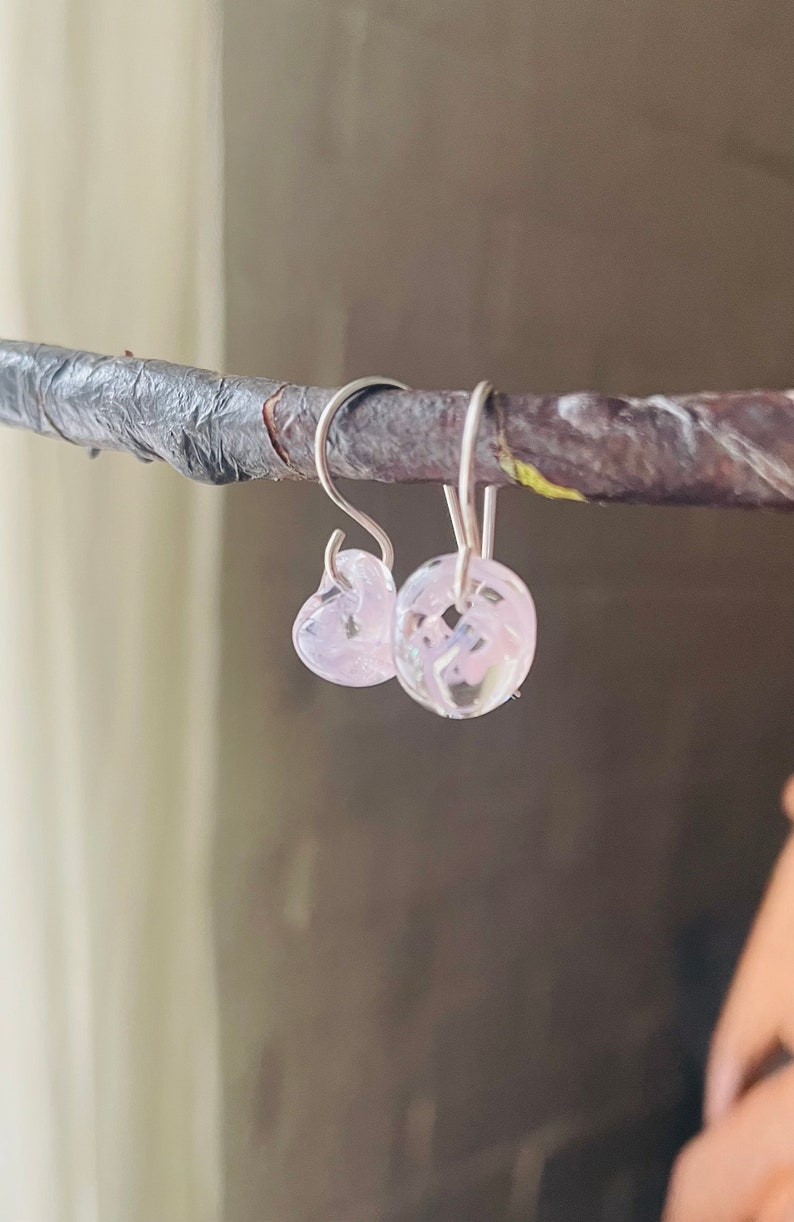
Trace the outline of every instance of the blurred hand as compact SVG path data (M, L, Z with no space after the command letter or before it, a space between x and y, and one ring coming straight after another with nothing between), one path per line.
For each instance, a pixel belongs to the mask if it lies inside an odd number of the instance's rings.
M713 1038L706 1078L703 1132L684 1149L675 1166L663 1222L794 1222L794 1064L768 1072L776 1057L794 1052L794 834L782 852L741 959ZM783 791L783 809L794 818L794 776Z

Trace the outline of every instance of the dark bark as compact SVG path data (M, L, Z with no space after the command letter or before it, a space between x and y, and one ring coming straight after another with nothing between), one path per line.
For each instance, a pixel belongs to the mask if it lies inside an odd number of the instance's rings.
M560 395L494 395L477 450L477 480L503 485L523 484L544 495L608 502L785 507L794 506L794 391L751 391L620 397L588 392ZM117 450L167 462L187 477L218 484L251 479L315 479L312 446L316 419L330 392L255 378L233 377L130 356L106 357L39 344L0 341L0 422L65 440L89 450ZM335 476L389 482L456 481L461 431L468 395L463 391L375 391L344 407L332 430L329 458Z

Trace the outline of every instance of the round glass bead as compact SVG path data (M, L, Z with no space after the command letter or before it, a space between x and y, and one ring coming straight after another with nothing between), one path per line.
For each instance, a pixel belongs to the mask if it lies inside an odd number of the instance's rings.
M293 643L298 655L307 667L320 677L337 684L354 687L372 686L393 678L395 671L392 653L391 632L396 593L392 574L377 556L359 549L345 549L338 554L336 561L339 572L349 582L349 588L337 585L325 572L318 591L307 600L297 615L293 628Z
M483 715L507 701L523 682L533 661L536 642L536 613L532 597L521 579L507 567L491 559L472 556L469 563L464 614L459 616L455 609L455 580L458 555L448 554L429 561L413 573L398 594L395 611L394 655L397 677L404 689L425 708L450 719L466 719Z

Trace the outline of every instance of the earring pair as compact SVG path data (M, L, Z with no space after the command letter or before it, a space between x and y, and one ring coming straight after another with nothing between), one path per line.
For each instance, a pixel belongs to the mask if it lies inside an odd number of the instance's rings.
M397 594L392 571L395 551L387 534L366 514L352 506L334 485L326 459L330 427L339 410L362 391L378 386L406 390L405 384L384 378L363 378L349 384L331 396L319 419L315 436L315 461L320 482L330 499L371 535L380 546L381 558L360 549L341 550L345 532L335 530L327 543L321 585L300 610L293 626L293 642L299 657L314 673L331 682L354 687L373 686L396 676L403 689L423 707L452 720L482 716L516 695L532 664L536 640L536 612L529 590L513 571L493 559L497 488L489 485L485 491L482 532L477 517L474 472L475 446L483 414L494 387L482 381L471 395L463 431L458 489L446 485L444 490L458 551L431 559L415 571Z

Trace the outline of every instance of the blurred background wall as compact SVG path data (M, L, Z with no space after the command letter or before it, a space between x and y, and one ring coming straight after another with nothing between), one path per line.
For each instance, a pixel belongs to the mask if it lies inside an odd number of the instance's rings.
M221 1162L214 963L209 896L217 735L216 688L222 498L164 468L105 453L92 462L83 450L2 429L0 446L0 1220L11 1222L215 1222L219 1212ZM115 353L131 350L182 362L223 363L224 336L221 226L220 23L215 0L97 0L4 0L0 5L0 335Z
M261 486L230 490L225 532L222 787L215 882L225 1112L226 1222L642 1222L657 1218L670 1157L698 1122L701 1063L720 993L782 834L775 796L794 759L790 650L794 627L794 525L784 517L549 504L518 491L501 497L497 554L526 578L539 604L539 655L521 700L477 723L448 725L412 705L395 684L367 691L334 690L303 670L289 645L292 616L319 578L323 545L338 516L316 488ZM229 369L328 385L371 371L430 386L467 387L486 375L503 389L651 391L792 384L794 144L787 3L748 6L700 0L226 0L225 95ZM452 544L438 490L372 487L354 493L396 536L398 577Z

